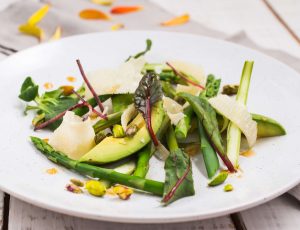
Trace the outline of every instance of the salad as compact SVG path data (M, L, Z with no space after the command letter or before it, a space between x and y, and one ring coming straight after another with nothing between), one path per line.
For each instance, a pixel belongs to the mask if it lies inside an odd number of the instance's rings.
M195 195L192 163L194 154L202 154L209 186L218 186L225 182L229 174L239 171L239 156L245 150L250 151L258 138L286 135L285 129L276 121L263 115L251 113L247 110L247 102L253 65L253 61L245 61L239 84L224 85L221 91L221 79L211 74L206 76L200 66L183 61L173 61L169 60L164 63L148 63L144 57L151 50L152 42L148 38L145 50L129 57L116 68L106 68L86 73L80 61L76 61L83 80L82 86L76 89L72 86L61 86L57 89L40 93L39 87L30 76L26 78L21 87L19 98L26 102L25 114L31 111L35 114L31 124L37 136L30 136L33 146L51 161L87 177L87 182L72 178L65 190L75 193L81 193L85 190L92 195L100 197L108 193L114 194L125 200L136 190L162 197L162 204L167 205L179 199ZM150 160L153 156L164 162L165 181L157 181L147 177L147 173L151 165ZM51 135L46 139L39 138L38 131L43 129L52 130ZM233 186L228 184L223 187L224 191L233 191ZM242 144L242 139L245 139L246 145Z

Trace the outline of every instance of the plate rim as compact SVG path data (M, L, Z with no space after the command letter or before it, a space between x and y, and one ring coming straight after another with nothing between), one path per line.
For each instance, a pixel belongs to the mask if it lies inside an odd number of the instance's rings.
M34 199L25 195L20 192L16 192L6 187L0 182L0 189L5 192L19 199L42 208L63 214L84 218L111 222L130 223L175 223L200 220L216 217L244 210L262 204L275 198L281 195L295 186L300 183L300 177L292 180L283 188L278 189L269 194L267 197L262 197L228 208L219 209L218 211L210 212L203 214L193 214L189 213L186 215L173 215L170 217L136 217L138 218L131 217L104 215L96 215L88 212L76 211L63 206L53 205L40 199ZM171 32L156 30L126 30L128 31L102 32L98 32L76 35L67 37L60 40L41 44L22 50L6 58L0 62L0 69L8 61L18 56L26 55L27 52L31 52L33 50L43 49L43 47L51 46L52 43L60 43L66 40L78 39L78 37L84 37L107 34L129 34L137 33L144 34L168 34L184 36L210 40L243 49L249 50L254 53L276 62L276 64L288 69L298 75L300 74L293 68L273 57L254 49L238 44L229 41L211 37L189 33Z

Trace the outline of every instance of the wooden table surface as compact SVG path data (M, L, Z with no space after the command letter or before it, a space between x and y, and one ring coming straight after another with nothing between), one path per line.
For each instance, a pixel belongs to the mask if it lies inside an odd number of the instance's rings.
M159 229L197 230L208 229L246 229L253 230L260 229L277 230L281 229L288 230L295 230L300 229L300 201L287 193L267 203L251 209L238 213L217 218L200 221L178 224L164 225L166 224L154 225L131 225L101 222L83 219L60 214L37 207L19 200L0 191L0 230L31 229L63 229L67 230L88 229L97 229L101 230L108 229L114 230ZM219 30L230 35L242 30L259 45L273 49L279 49L289 53L300 58L300 44L282 24L266 6L263 0L228 0L224 1L212 0L208 1L202 0L191 0L187 1L173 0L152 0L166 9L176 14L185 11L191 13L193 19L214 29ZM296 35L300 37L300 0L269 0L270 5L274 8ZM0 0L0 9L4 9L8 4L18 0ZM0 60L6 58L6 55L0 53Z

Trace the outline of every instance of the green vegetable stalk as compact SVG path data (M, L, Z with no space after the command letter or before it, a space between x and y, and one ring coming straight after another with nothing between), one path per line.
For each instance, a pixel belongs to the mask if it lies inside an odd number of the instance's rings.
M236 169L238 166L238 160L240 152L241 132L241 131L236 125L231 122L230 122L228 126L227 135L227 155L230 160ZM251 76L254 62L252 61L245 61L241 77L240 84L236 98L236 100L244 105L246 105L250 83Z
M176 92L171 83L166 81L160 81L162 88L163 91L165 96L169 97L173 99L174 99L175 95L176 97Z
M176 137L179 139L185 139L189 130L191 126L191 121L194 113L192 108L190 106L184 109L184 111L185 117L181 120L179 122L176 126L175 131ZM220 87L221 79L216 79L214 75L210 74L209 74L207 78L206 86L205 89L201 92L200 96L202 97L209 98L213 97L217 95Z
M109 115L107 115L107 119L103 119L99 120L93 127L96 134L97 133L116 124L120 122L123 111L120 111Z
M208 178L212 178L215 174L219 168L219 161L215 151L209 142L203 126L200 120L198 120L198 129L200 138L201 146L200 146L204 161L208 177Z
M181 139L185 139L187 136L188 132L191 127L191 121L194 113L192 108L193 107L189 106L183 110L185 111L183 112L185 116L179 121L175 128L175 132L176 138Z
M107 169L91 165L85 163L81 163L75 160L70 159L66 156L61 153L54 150L51 146L41 139L36 137L31 137L31 140L37 149L42 153L50 160L57 164L59 164L65 167L73 170L83 175L88 176L94 178L98 178L109 181L113 183L117 183L134 188L140 190L151 193L155 195L161 196L163 195L164 183L152 180L144 179L136 176L132 176L120 173L117 172L111 169Z
M225 152L225 150L221 136L218 128L218 124L215 111L211 106L205 97L197 97L187 93L180 93L177 95L181 97L184 99L189 102L189 103L192 107L198 118L202 123L206 133L209 138L210 142L210 143L222 160L227 167L230 172L235 172L235 170L232 164L228 158Z
M149 161L151 157L152 147L152 143L149 143L142 149L138 152L137 167L133 174L135 176L142 177L140 178L145 178L146 175L149 169Z

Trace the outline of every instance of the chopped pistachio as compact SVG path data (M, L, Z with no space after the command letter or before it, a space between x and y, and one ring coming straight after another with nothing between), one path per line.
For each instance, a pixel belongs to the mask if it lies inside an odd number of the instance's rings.
M233 95L237 94L239 87L239 85L227 85L223 86L222 94L225 94L231 96L229 95Z
M73 178L69 181L71 182L75 185L81 187L85 186L84 185L84 181L83 183L82 181L78 179Z
M128 200L133 193L133 190L127 187L121 185L117 185L113 187L113 192L117 195L118 195L120 199L124 200Z
M113 128L113 136L116 138L120 138L125 136L125 133L121 125L117 124L118 125L114 125Z
M226 184L224 187L224 191L227 192L229 192L233 190L234 189L232 185L230 184Z
M134 125L129 126L126 130L126 136L132 136L136 134L134 133L136 133L138 129L137 125L134 124Z
M93 180L91 180L86 182L85 187L90 194L94 196L98 196L100 197L104 195L106 191L106 188L104 184L99 181Z
M70 192L78 194L83 193L82 189L79 187L73 184L67 184L66 186L66 190Z
M210 186L216 186L221 184L226 180L228 176L228 172L226 171L221 171L221 172L207 184Z

